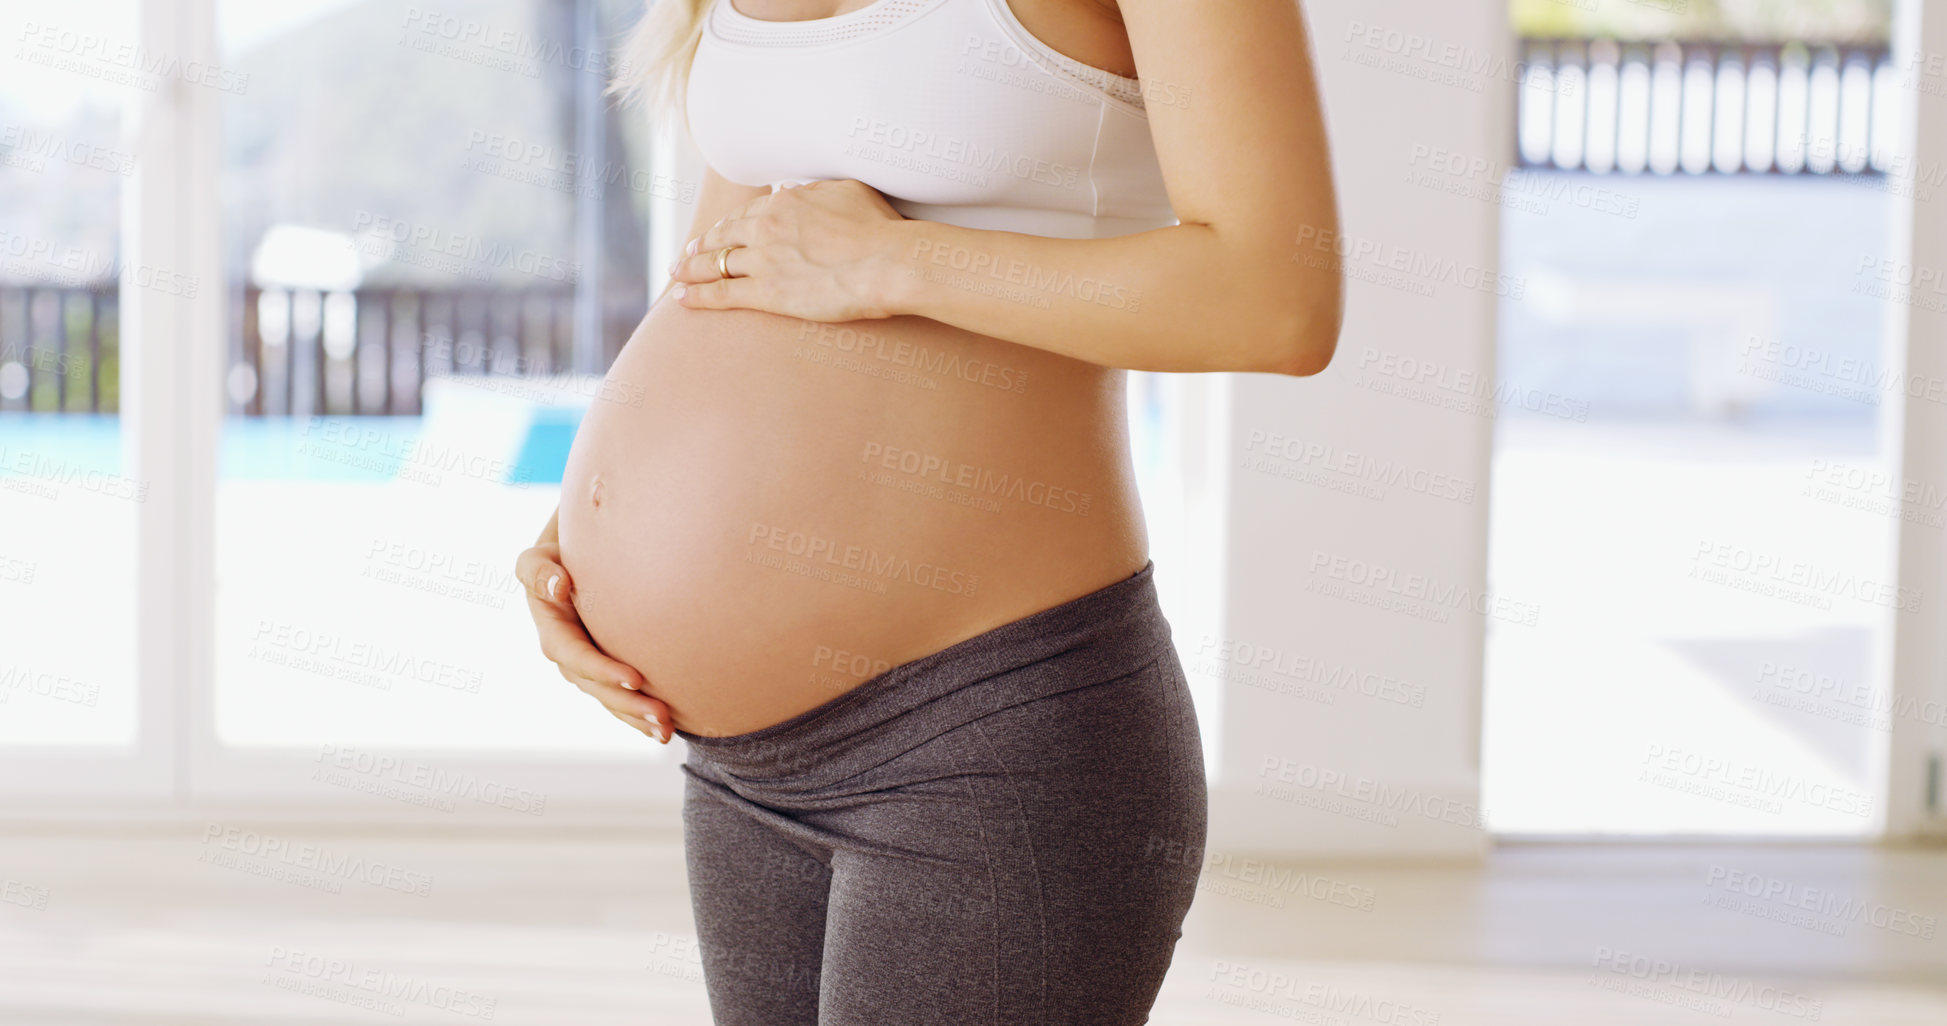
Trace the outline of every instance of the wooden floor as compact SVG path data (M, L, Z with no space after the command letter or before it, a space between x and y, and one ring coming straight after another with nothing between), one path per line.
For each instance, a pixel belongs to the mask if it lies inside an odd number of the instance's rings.
M0 834L0 1022L13 1026L258 1026L482 1021L553 1026L709 1023L674 839L589 831L529 837L459 830L433 834L363 829L223 824L104 832L68 828ZM1842 847L1519 846L1503 848L1482 866L1345 864L1276 866L1224 855L1212 863L1152 1022L1180 1026L1292 1022L1354 1026L1634 1026L1653 1023L1812 1022L1850 1026L1947 1025L1946 852Z

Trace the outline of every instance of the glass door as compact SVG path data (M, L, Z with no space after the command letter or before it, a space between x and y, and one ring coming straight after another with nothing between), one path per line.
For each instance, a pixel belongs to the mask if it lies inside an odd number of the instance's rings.
M671 798L677 774L642 771L677 755L614 721L542 659L513 563L551 515L568 446L601 373L648 307L647 215L661 179L647 172L647 119L603 100L610 68L604 52L640 11L637 4L516 0L432 9L327 0L272 5L229 0L216 4L221 60L249 84L223 98L224 409L215 497L214 681L199 712L192 780L198 796L261 796L405 811L433 808L519 815L582 800L627 803Z
M1884 825L1888 743L1900 714L1881 651L1922 597L1895 579L1898 528L1940 530L1941 499L1932 488L1904 488L1881 410L1898 401L1900 355L1883 348L1896 306L1875 283L1892 259L1895 198L1916 185L1898 153L1903 94L1883 15L1851 24L1813 22L1799 41L1763 40L1763 25L1735 22L1748 36L1706 43L1536 39L1524 44L1532 75L1579 88L1523 92L1520 158L1493 198L1502 205L1506 270L1532 282L1524 302L1504 302L1489 572L1493 586L1539 597L1549 616L1536 627L1489 625L1483 782L1498 828L1515 833L1865 837Z
M124 445L121 311L132 292L181 289L182 280L124 264L121 251L122 194L135 173L133 116L141 97L167 80L158 70L116 63L117 48L135 46L135 0L77 0L62 5L0 2L0 29L11 53L0 65L0 703L0 799L151 792L168 788L163 731L153 696L137 694L135 528L150 491Z

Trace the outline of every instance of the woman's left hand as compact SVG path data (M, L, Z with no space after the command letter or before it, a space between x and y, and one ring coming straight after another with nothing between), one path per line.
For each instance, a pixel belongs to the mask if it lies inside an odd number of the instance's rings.
M829 180L780 188L732 213L689 242L685 254L671 269L671 296L683 306L695 309L747 308L823 323L891 317L884 295L884 283L900 264L899 243L890 228L904 219L875 189L855 180ZM720 274L719 253L732 246L724 259L731 276L726 279Z

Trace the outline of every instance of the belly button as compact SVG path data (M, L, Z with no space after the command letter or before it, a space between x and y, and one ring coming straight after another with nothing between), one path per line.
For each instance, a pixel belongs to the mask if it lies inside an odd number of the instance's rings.
M592 480L589 498L592 507L600 509L604 498L604 484L597 474Z

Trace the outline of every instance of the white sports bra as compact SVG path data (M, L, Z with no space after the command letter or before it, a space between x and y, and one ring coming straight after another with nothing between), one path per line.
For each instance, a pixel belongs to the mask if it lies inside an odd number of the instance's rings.
M1066 238L1110 237L1175 224L1150 133L1139 82L1069 59L1036 39L1018 22L1006 0L878 0L859 10L829 18L790 22L757 19L738 12L730 0L716 0L706 17L687 86L687 112L695 144L710 167L730 181L751 186L850 178L872 185L904 216L970 227Z

